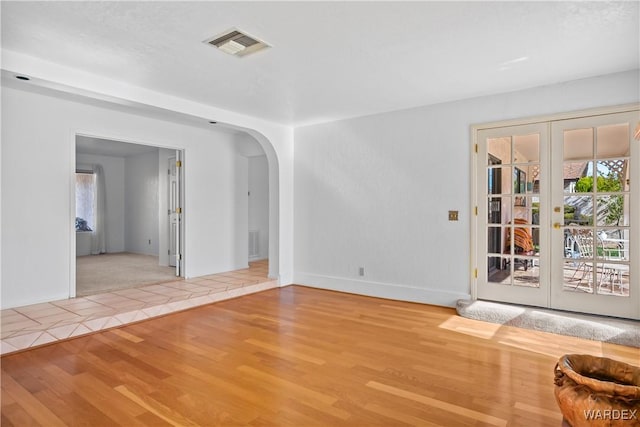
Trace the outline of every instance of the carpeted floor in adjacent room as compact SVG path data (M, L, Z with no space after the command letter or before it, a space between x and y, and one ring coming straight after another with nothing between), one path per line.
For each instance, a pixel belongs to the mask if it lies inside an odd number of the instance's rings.
M149 284L180 280L175 274L175 267L159 266L157 256L146 255L124 252L118 253L84 256L76 257L76 296L84 296L114 290L136 287Z

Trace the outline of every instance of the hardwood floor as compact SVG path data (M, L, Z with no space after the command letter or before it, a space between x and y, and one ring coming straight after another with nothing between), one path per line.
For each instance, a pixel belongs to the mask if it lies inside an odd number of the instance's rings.
M567 352L603 355L637 365L640 355L638 349L489 324L456 316L453 309L379 299L295 286L289 286L218 303L2 357L1 426L43 425L144 426L182 425L288 426L561 426L561 416L553 397L553 369L558 358Z

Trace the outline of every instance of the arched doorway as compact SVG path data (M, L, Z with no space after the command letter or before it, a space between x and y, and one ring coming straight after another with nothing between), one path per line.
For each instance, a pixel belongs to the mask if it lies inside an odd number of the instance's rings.
M280 171L278 157L272 144L262 133L251 129L241 129L248 136L255 140L261 147L265 155L268 166L268 219L269 223L268 230L269 239L268 241L269 277L274 279L278 279L280 274L280 243L279 224L280 220L279 193L279 179Z

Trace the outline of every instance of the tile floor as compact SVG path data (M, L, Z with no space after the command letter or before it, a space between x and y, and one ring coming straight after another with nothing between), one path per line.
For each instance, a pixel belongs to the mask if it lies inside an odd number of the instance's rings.
M268 260L251 262L249 268L240 270L160 284L153 284L130 289L118 290L106 293L9 309L1 310L0 354L6 354L130 323L198 306L278 287L277 280L268 279Z

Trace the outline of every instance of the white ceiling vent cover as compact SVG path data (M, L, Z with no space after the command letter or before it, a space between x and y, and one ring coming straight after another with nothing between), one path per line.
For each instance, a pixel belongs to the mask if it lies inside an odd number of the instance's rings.
M268 44L235 28L226 31L223 33L206 40L203 42L213 46L228 54L240 57L253 53L266 48L270 47Z

